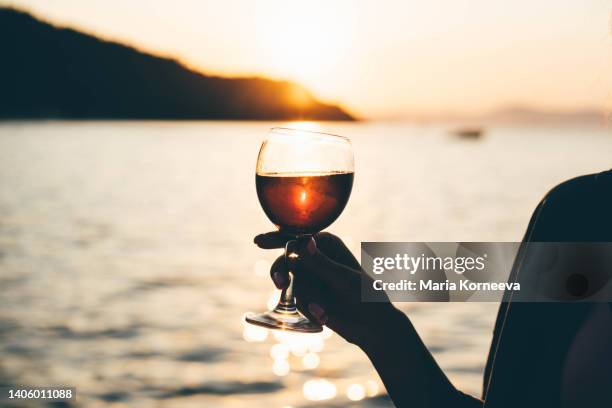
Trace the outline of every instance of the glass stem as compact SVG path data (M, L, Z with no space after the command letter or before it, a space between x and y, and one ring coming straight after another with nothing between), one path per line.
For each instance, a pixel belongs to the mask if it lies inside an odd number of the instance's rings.
M293 272L289 271L288 273L289 279L289 283L287 287L282 290L280 297L279 302L276 308L277 311L288 312L292 313L296 310L295 299L293 293L293 278L294 280Z
M276 311L284 313L295 313L297 309L293 290L294 284L294 276L293 269L298 258L298 254L297 250L298 242L297 240L289 240L285 247L285 261L288 273L288 284L286 288L282 290L278 304L275 309Z

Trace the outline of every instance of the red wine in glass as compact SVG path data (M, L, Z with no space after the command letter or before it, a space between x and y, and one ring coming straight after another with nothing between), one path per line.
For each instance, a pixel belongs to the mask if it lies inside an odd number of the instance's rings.
M337 173L296 175L292 174L274 174L256 175L256 185L258 197L262 207L267 216L281 231L296 235L316 233L331 225L342 212L348 201L352 187L354 174L350 172L335 172Z

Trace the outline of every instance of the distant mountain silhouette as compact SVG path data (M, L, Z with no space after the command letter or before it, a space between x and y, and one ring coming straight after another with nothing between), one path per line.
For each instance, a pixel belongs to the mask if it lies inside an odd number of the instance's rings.
M485 125L511 125L546 126L604 126L609 127L612 123L612 116L604 109L588 108L569 110L552 110L540 109L517 105L478 114L461 114L450 112L445 112L433 114L411 115L404 117L420 123L444 123L459 126L469 125L469 127Z
M320 103L304 88L295 83L257 78L227 78L208 76L187 68L174 60L155 56L118 43L105 41L71 29L59 28L38 20L23 12L8 8L0 8L0 87L0 118L78 118L91 119L114 118L167 119L236 119L275 120L282 119L354 120L351 116L339 107Z
M542 124L576 125L593 124L605 124L608 118L603 109L598 110L586 108L583 109L563 111L559 110L547 110L537 109L521 106L515 106L494 111L482 116L482 121L503 124L529 124L533 125Z

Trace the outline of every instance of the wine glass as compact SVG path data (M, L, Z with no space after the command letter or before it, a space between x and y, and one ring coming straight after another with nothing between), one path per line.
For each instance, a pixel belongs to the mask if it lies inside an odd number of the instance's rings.
M258 157L256 171L256 188L260 203L267 216L281 232L294 236L296 240L290 240L285 247L285 260L289 274L289 283L287 288L282 291L278 304L273 310L258 314L248 313L244 319L249 323L268 328L310 333L320 332L322 327L301 314L297 309L293 292L294 269L295 263L298 259L297 249L297 238L319 232L333 223L343 210L348 200L352 188L354 173L354 163L352 145L348 138L336 135L288 128L272 128L261 146Z

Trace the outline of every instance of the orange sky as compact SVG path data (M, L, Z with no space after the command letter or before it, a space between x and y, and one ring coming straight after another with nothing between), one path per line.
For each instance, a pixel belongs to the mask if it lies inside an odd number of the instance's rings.
M475 113L510 105L525 105L547 109L610 108L612 100L612 66L611 3L606 0L472 0L384 1L356 0L310 1L274 0L171 1L155 0L24 0L1 2L29 10L46 19L134 45L147 50L177 57L186 64L209 73L228 75L261 75L299 81L325 100L340 103L359 115L371 118L380 118L444 112Z

